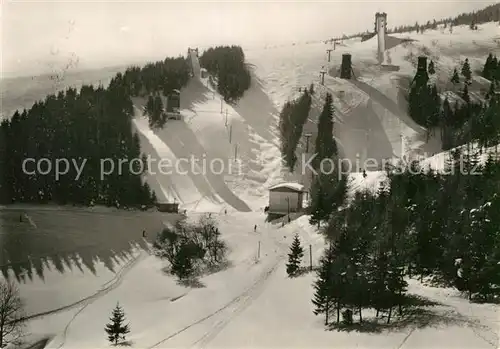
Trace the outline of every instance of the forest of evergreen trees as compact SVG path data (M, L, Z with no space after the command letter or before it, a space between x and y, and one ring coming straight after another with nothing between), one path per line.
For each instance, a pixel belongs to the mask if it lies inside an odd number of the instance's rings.
M180 89L189 80L189 67L185 58L168 58L164 61L149 64L142 68L132 67L114 77L107 88L101 87L83 86L79 92L73 88L48 96L42 101L36 102L30 109L15 113L10 120L3 120L0 126L0 202L4 204L15 203L48 203L90 205L95 204L124 207L148 207L156 202L156 195L143 180L142 174L146 169L140 151L139 136L132 132L133 105L130 97L149 94L159 91L166 93L174 89ZM54 167L59 159L66 159L69 163L68 171L59 178L55 178ZM30 158L35 160L46 159L39 170L35 163L27 163L26 171L22 169L24 160ZM48 170L48 164L52 165L52 173L41 174ZM82 169L80 174L75 167L75 163ZM130 162L134 159L142 159L142 166L140 161ZM103 176L103 170L112 173ZM121 159L129 161L119 165ZM64 171L65 165L58 161ZM111 172L111 162L115 167Z
M333 210L323 231L329 243L321 262L315 286L316 292L313 300L318 314L326 314L334 311L355 310L362 321L362 309L373 308L378 314L387 313L390 319L392 308L402 310L406 300L406 277L432 276L439 282L465 292L471 300L491 301L500 295L500 227L500 163L491 156L484 166L475 167L479 161L474 155L462 156L457 152L449 163L449 174L445 175L419 169L416 162L405 169L388 169L388 182L375 194L368 191L356 193L352 203L341 211ZM460 165L468 171L483 174L472 175L460 170Z
M328 243L317 271L313 301L315 314L325 316L325 324L332 322L331 315L338 322L352 324L354 314L363 323L363 309L375 309L377 317L384 315L388 324L395 316L403 315L412 301L407 292L407 278L431 276L435 282L463 291L471 301L497 301L500 296L500 199L500 159L491 153L483 164L478 160L484 146L500 142L500 96L493 93L476 114L482 126L475 130L477 137L466 137L467 144L478 139L480 149L467 151L455 150L447 161L446 171L438 173L421 167L418 161L387 168L387 180L376 193L368 191L357 192L353 200L347 203L347 176L317 174L314 179L310 199L311 224L324 224L321 230ZM336 158L336 147L331 144L333 127L331 102L328 96L320 118L315 152L320 154L319 159ZM416 104L423 105L430 94L421 93L413 95ZM415 83L427 86L426 75L421 72L421 76L416 76ZM493 56L486 65L485 74L491 74ZM421 111L423 117L430 118L433 109Z
M281 147L281 151L282 157L290 171L293 173L297 159L296 149L302 135L303 127L307 121L312 101L312 95L314 92L314 88L312 84L309 89L305 88L299 98L293 101L287 101L283 107L279 117L279 123Z
M234 103L243 96L244 92L249 89L251 82L251 74L245 62L245 56L241 46L218 46L214 48L210 48L203 52L199 59L201 67L205 68L211 75L217 79L217 89L227 103Z
M486 60L482 73L483 76L491 81L489 90L484 97L486 102L479 102L471 100L468 89L472 76L470 65L467 58L459 72L455 69L450 79L461 98L452 103L446 98L442 102L436 84L428 84L429 76L435 73L433 62L431 60L427 71L418 70L411 85L408 100L409 115L419 124L429 129L439 127L443 143L443 149L447 150L466 143L476 141L484 145L496 144L497 139L492 136L500 131L500 121L492 118L493 109L498 107L492 98L497 90L500 79L500 66L496 57L490 54Z

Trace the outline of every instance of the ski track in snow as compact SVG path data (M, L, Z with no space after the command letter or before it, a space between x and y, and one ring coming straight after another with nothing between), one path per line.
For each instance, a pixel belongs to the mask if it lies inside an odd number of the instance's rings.
M74 320L91 304L101 297L107 294L119 286L122 282L125 275L146 256L145 252L141 252L139 255L127 262L117 273L113 279L104 284L104 288L92 295L77 302L70 305L41 314L30 316L29 319L33 319L45 316L46 315L51 315L69 310L79 305L83 305L74 315L64 328L62 335L62 341L58 348L60 349L64 346L69 329Z
M160 345L174 338L195 326L213 318L234 306L227 316L220 320L207 332L190 346L203 348L211 341L237 316L250 306L254 300L258 298L265 290L267 282L277 269L280 264L285 258L282 249L288 246L278 241L273 237L271 237L276 248L276 252L280 252L271 267L262 272L255 282L243 292L218 309L202 318L184 327L165 338L146 348L149 349L156 348ZM242 262L248 261L251 257Z
M146 348L149 349L156 348L160 345L168 341L193 327L206 321L210 319L224 311L234 305L239 305L249 300L253 300L252 295L257 292L259 288L264 286L266 282L269 278L274 272L277 268L281 259L280 259L269 269L264 272L251 287L227 303L222 307L202 318L186 326L163 339ZM250 304L249 302L247 306Z

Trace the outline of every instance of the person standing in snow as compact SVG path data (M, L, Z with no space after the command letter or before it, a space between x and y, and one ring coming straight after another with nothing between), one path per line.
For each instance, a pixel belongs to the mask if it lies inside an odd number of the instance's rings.
M143 235L142 233L144 239L146 236L146 232L147 231L143 230Z
M254 232L256 232L257 226L256 224L254 227Z

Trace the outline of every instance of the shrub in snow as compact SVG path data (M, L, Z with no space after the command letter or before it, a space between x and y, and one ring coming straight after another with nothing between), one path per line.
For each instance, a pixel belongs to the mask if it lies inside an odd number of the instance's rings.
M227 263L226 255L227 253L227 245L220 237L220 233L215 220L208 216L202 216L197 223L188 223L186 218L177 222L175 226L166 227L163 231L159 233L154 245L156 255L167 260L170 264L171 268L171 272L182 280L190 277L207 269L219 268Z
M353 323L353 311L349 309L347 309L342 312L342 320L345 325L352 325Z

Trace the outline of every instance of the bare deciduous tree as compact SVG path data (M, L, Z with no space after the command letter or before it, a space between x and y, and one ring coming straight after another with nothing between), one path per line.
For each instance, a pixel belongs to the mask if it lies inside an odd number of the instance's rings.
M13 281L8 280L4 281L0 280L0 349L6 346L10 343L16 344L21 337L23 328L22 315L23 303L19 295L19 290Z

